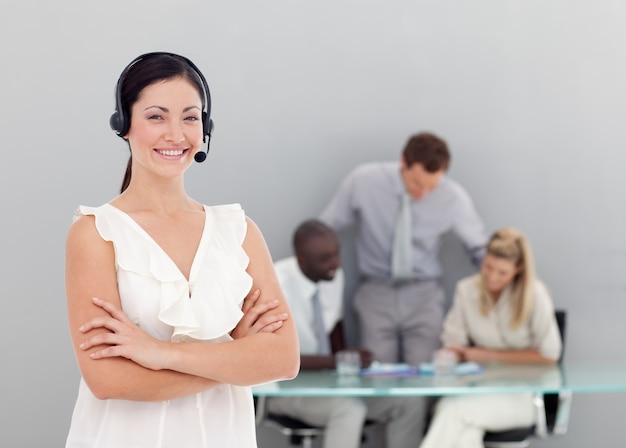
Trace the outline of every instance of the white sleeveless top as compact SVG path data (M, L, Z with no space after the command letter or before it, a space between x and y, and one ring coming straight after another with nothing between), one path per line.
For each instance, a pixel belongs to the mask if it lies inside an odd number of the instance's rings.
M122 308L130 319L155 338L180 343L199 340L214 343L232 340L229 334L242 316L241 306L252 285L252 280L245 270L250 260L241 246L247 230L244 212L238 204L205 207L205 227L191 268L189 282L161 247L128 215L109 203L98 207L80 206L75 216L95 215L97 229L104 240L114 242L117 277ZM114 399L98 400L81 378L78 396L67 441L66 448L194 448L198 447L255 448L256 444L253 401L250 388L225 384L194 395L160 402L144 402Z

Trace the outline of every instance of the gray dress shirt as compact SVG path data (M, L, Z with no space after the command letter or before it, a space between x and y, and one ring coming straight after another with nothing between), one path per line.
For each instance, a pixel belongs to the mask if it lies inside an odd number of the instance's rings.
M365 277L385 280L391 278L391 262L394 230L402 193L405 188L400 172L400 162L367 163L357 167L344 179L334 196L319 217L332 228L337 231L357 224L356 249L360 274ZM438 257L443 235L451 231L462 241L474 264L478 266L482 259L487 238L483 222L477 213L470 197L463 187L444 175L435 189L419 200L412 201L413 249L413 277L417 280L427 280L442 277L442 268Z

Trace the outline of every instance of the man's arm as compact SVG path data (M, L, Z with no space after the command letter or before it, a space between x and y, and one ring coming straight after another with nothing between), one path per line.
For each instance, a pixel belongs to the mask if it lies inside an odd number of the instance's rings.
M340 320L329 335L331 347L333 354L329 355L305 355L301 354L301 370L311 370L334 369L336 366L334 354L338 351L343 350L345 347L342 324Z
M333 355L301 355L301 370L311 370L334 369L336 368L335 354L339 351L349 349L345 346L345 342L342 321L339 321L329 336ZM367 350L356 348L351 350L359 351L361 358L361 367L368 367L372 361L372 354Z
M329 202L319 216L319 219L326 224L336 232L349 227L355 223L356 217L352 202L355 179L354 170L342 181L339 187Z
M481 263L485 253L485 249L488 239L484 224L475 207L472 200L467 192L459 187L459 202L457 210L455 214L453 231L459 238L462 242L473 264L478 267Z

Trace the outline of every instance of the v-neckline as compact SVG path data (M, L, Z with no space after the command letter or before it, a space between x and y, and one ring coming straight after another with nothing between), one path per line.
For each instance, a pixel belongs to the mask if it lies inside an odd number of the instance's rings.
M208 216L207 208L204 204L202 205L204 212L204 224L200 239L195 253L193 257L189 272L189 278L186 277L171 257L159 243L133 218L130 215L119 208L109 203L104 205L106 205L112 208L124 218L137 231L154 244L163 255L174 268L185 280L188 284L193 284L196 277L197 265L199 261L200 254L204 253L203 248L207 240Z

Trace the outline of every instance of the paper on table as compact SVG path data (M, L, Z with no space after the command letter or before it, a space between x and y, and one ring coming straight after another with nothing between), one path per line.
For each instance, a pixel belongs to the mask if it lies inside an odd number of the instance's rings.
M479 364L475 362L463 362L455 365L452 371L451 375L468 375L479 374L483 372L483 367ZM421 363L419 369L419 373L425 375L430 375L434 374L434 368L433 363Z
M404 363L388 363L374 362L367 368L361 370L361 376L412 376L419 375L419 370L417 367Z

